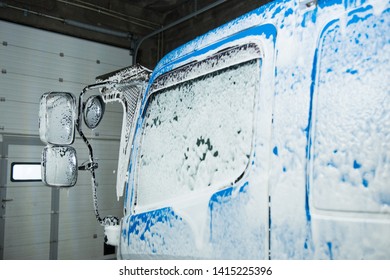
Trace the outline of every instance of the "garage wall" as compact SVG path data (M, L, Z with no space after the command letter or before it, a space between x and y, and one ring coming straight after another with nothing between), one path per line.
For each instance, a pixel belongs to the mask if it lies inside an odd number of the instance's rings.
M11 182L10 177L11 162L40 162L40 152L44 145L40 143L38 133L38 109L39 99L42 94L49 91L68 91L77 96L83 87L94 82L94 77L131 65L132 59L128 50L109 46L14 24L0 20L0 185L1 206L0 215L0 259L92 259L113 258L113 255L104 256L102 227L98 225L94 217L89 173L80 173L77 185L69 190L54 191L38 182ZM116 170L118 155L120 130L122 122L122 107L118 104L109 104L106 108L105 116L100 126L93 131L85 129L86 136L90 138L100 165L97 174L99 185L100 212L102 216L109 215L122 216L122 201L117 201L115 193ZM77 150L80 164L87 159L87 150L81 139L77 139L74 145Z
M104 256L104 241L103 227L97 223L93 209L92 196L91 177L89 172L79 172L77 185L71 189L61 192L59 204L59 225L58 248L58 259L82 259L113 258L117 256ZM113 215L117 217L122 217L123 201L117 201L115 184L116 180L116 174L119 146L119 141L107 140L91 140L95 152L94 154L99 166L96 172L98 188L99 212L102 218L108 215ZM78 152L79 163L88 158L87 152L84 148L82 141L77 141L74 146Z
M128 50L112 47L48 32L0 21L0 65L1 69L0 80L0 106L2 115L8 118L0 118L0 133L25 134L37 135L37 111L39 98L44 92L53 91L68 91L78 95L85 85L92 83L97 76L131 65L132 61ZM119 129L115 135L107 127L98 129L102 130L99 137L107 138L118 137ZM109 105L108 110L116 113L114 118L119 120L120 108L112 109ZM22 109L23 114L19 114Z

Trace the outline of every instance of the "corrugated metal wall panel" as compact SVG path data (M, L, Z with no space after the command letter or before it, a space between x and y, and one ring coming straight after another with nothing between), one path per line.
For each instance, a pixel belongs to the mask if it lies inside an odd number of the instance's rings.
M75 187L60 192L59 238L58 236L59 244L59 259L96 259L96 256L102 256L104 235L103 227L99 225L96 219L94 213L91 180L90 172L79 172L78 182ZM118 143L114 141L97 141L100 149L96 149L99 166L97 172L99 211L101 217L111 215L119 217L123 216L122 210L123 200L117 201L115 190L116 174L112 170L116 170L117 162L115 158L115 154L109 152L109 148L115 146L115 151L118 147ZM79 246L84 246L85 250L78 250ZM76 146L81 146L84 144L79 142ZM83 152L79 157L81 159L83 155L86 156Z
M49 255L50 245L49 243L35 243L37 244L32 244L20 246L5 248L5 253L8 257L6 258L12 260L16 260L20 259L20 256L23 255L23 260L47 260Z
M52 91L70 91L77 97L85 85L94 83L95 77L124 67L131 64L131 59L127 50L117 48L38 30L0 21L0 41L4 42L0 47L1 66L0 83L0 109L7 118L0 118L0 133L37 135L37 111L40 96L45 92ZM103 138L119 137L122 119L121 114L109 114L109 112L122 112L120 106L107 106L107 115L101 125L96 132ZM19 113L23 110L23 116Z
M0 94L0 96L5 98L6 101L13 101L20 102L33 103L38 106L40 97L43 93L51 91L58 88L62 91L69 91L74 92L76 90L80 91L80 87L83 85L71 85L73 86L66 85L67 89L63 89L65 83L61 83L57 80L42 79L37 79L36 77L28 76L17 75L9 73L5 75L0 75L0 82L2 91Z
M27 135L38 136L38 120L39 98L43 93L51 91L63 91L72 92L77 98L84 86L94 83L95 77L130 65L132 61L128 51L113 47L0 21L0 135L16 137ZM50 188L34 182L11 182L7 171L6 187L8 198L16 195L18 204L7 203L7 212L5 249L7 258L48 259L50 247L50 221L54 218L51 212L53 193ZM97 259L106 258L103 254L103 229L96 221L93 209L91 178L89 172L79 172L79 178L76 186L68 190L60 190L59 204L58 259ZM92 144L99 167L97 171L99 207L101 216L111 215L122 216L123 201L118 202L115 193L116 173L122 118L122 106L118 103L106 105L106 112L101 124L93 131L88 129L83 125L84 132ZM6 165L9 171L12 162L19 161L25 162L40 161L43 146L19 145L9 145ZM87 148L78 137L74 144L78 154L79 164L88 159ZM15 235L10 232L18 230L22 224L24 229ZM42 222L38 228L32 223L38 220ZM85 97L99 93L95 90L88 93ZM36 243L31 245L31 240Z
M127 52L123 49L96 43L67 36L54 33L41 31L37 35L37 29L27 27L3 21L0 21L0 27L1 41L6 41L9 45L22 46L34 50L42 50L58 55L62 52L68 56L71 56L95 62L99 57L102 64L103 63L114 66L116 69L121 65L125 64L124 66L130 65L132 62L128 50ZM109 48L110 55L106 55Z
M27 145L13 145L13 144L8 147L8 157L17 161L19 160L28 159L36 160L37 158L40 159L41 153L44 146L44 144L42 144L42 146L33 145L35 146Z
M104 161L99 161L99 166L101 166L100 171L98 168L97 175L97 179L99 191L99 193L101 189L102 191L106 189L106 188L110 188L113 193L112 196L113 197L115 196L113 190L115 190L116 174L112 174L112 170L107 172L107 171L102 169L105 167ZM86 171L82 172L80 170L77 182L77 188L76 187L70 188L69 193L72 193L75 189L81 189L81 188L90 190L91 182L91 178L90 174ZM116 166L116 161L114 166L112 163L112 167ZM104 177L106 174L106 178Z
M5 242L9 248L16 245L21 246L30 244L31 236L35 242L33 243L48 243L50 232L50 223L40 224L42 225L38 228L34 225L42 220L46 220L50 221L50 214L40 214L38 215L23 216L11 217L7 217L7 226L6 230L15 233L11 235L6 235ZM23 228L20 226L23 225Z
M8 73L5 75L0 75L1 92L0 97L5 98L5 101L10 101L28 103L33 103L38 106L40 97L43 93L53 91L64 91L73 93L76 99L83 88L84 88L85 84L77 84L64 81L60 83L58 79L54 80L47 79L43 77L39 78L31 76L25 76ZM106 104L106 112L117 112L122 114L122 105L118 102L114 102L112 103ZM98 91L91 91L90 94L98 94ZM4 102L4 101L0 103L0 105Z
M59 241L72 240L83 238L81 239L89 238L93 239L95 234L100 235L100 240L103 241L102 234L104 229L96 222L95 217L93 211L86 211L82 213L81 211L82 215L60 215L60 223L59 234Z
M16 73L22 75L40 77L56 80L63 78L64 80L82 84L86 82L85 77L90 77L89 83L93 82L93 78L104 73L112 71L113 67L110 65L82 60L79 58L55 55L51 53L38 52L33 50L10 46L0 46L0 55L2 58L1 66L4 73L4 69L9 73ZM115 69L122 67L119 64Z
M94 256L99 255L103 255L103 244L101 239L95 238L97 239L85 238L80 238L72 240L67 240L59 241L59 259L63 259L65 260L70 259L74 259L73 256L78 255L80 259L94 259ZM80 252L80 248L89 248Z
M0 119L0 127L2 127L1 132L4 132L4 134L18 134L37 135L38 127L38 122L37 113L34 113L34 108L37 112L38 105L36 104L31 104L27 103L17 102L9 101L11 102L1 102L0 105L1 114L7 117Z
M7 203L7 217L16 217L25 215L26 213L30 216L45 214L50 214L51 208L51 190L46 186L42 186L42 182L40 184L41 186L36 186L18 187L16 183L13 183L17 186L13 186L7 189L7 194L8 198L12 199L17 196L21 200L23 204L23 208L21 208L19 204L13 203L12 202Z
M1 114L8 117L0 119L0 126L4 128L0 131L9 134L19 134L38 135L39 128L38 119L39 104L26 102L8 100L5 102L0 102L0 106ZM109 111L109 109L123 110L117 105L108 104L107 110L101 123L89 136L92 137L115 139L119 139L122 125L122 112ZM87 134L89 130L84 126L83 128Z
M81 259L90 258L94 254L96 250L102 255L104 235L103 229L96 220L93 209L93 204L91 180L89 172L80 172L77 185L71 189L61 191L60 200L60 209L59 248L59 259ZM101 217L111 215L119 217L123 216L122 210L123 200L117 201L115 190L116 175L112 170L116 170L117 160L113 159L108 160L103 158L110 157L114 157L113 153L109 153L107 147L112 145L111 141L106 141L97 151L99 151L99 167L97 171L99 210ZM76 243L79 246L97 246L76 254L77 249Z
M74 212L92 210L92 194L91 177L88 171L79 172L79 174L76 186L66 190L61 190L61 195L60 208L61 212ZM101 209L111 209L118 208L118 203L116 200L115 186L116 176L112 171L115 167L118 161L99 160L99 167L97 171L98 195ZM73 205L70 207L67 205Z
M106 140L92 139L89 141L92 146L94 150L94 158L101 160L117 160L119 151L119 140ZM88 159L88 152L85 144L81 139L77 138L72 146L77 150L77 154L79 158ZM86 132L85 134L88 139L91 135Z
M3 217L5 225L4 240L4 257L7 259L49 259L50 244L51 200L52 194L51 190L40 182L15 182L11 181L10 171L12 163L17 162L40 162L40 155L43 145L37 145L38 141L30 137L12 137L15 142L8 141L9 137L2 140L9 143L3 147L3 158L6 159L6 172L0 171L5 174L6 178L2 178L3 184L0 186L6 195L1 198L7 202L1 206L5 206L5 214ZM31 146L23 143L31 142Z

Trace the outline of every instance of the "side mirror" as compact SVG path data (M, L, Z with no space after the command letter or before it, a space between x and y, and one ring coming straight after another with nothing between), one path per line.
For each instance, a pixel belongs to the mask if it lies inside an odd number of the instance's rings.
M51 92L43 94L40 101L39 116L39 132L41 141L48 144L59 145L69 145L73 143L75 136L76 106L75 98L71 93L63 92Z
M78 169L77 159L76 155L76 151L73 147L69 146L47 146L43 149L42 156L41 170L42 174L42 181L47 185L57 187L71 187L75 185L77 181Z
M105 109L105 104L102 97L100 95L96 95L88 98L84 105L84 121L86 125L89 129L93 129L97 127L103 117L103 116Z
M39 117L39 132L41 141L48 145L43 149L41 166L42 180L44 184L54 187L71 187L76 185L78 168L75 148L67 145L73 144L75 137L76 111L76 102L75 98L71 93L63 92L49 92L42 95L40 100Z

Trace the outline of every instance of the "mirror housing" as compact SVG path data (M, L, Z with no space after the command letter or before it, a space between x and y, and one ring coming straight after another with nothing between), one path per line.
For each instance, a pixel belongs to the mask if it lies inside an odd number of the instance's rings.
M76 108L76 103L75 98L71 93L63 92L50 92L43 94L40 100L39 117L39 132L41 141L47 144L58 145L69 145L74 142L75 134Z
M105 104L102 97L99 95L95 95L89 97L84 104L84 108L83 112L84 116L84 121L86 125L89 129L93 129L97 127L101 120L102 120L105 109Z
M42 180L46 185L56 187L71 187L75 185L77 181L78 171L78 167L77 160L76 151L73 147L69 146L48 146L43 149L41 166Z

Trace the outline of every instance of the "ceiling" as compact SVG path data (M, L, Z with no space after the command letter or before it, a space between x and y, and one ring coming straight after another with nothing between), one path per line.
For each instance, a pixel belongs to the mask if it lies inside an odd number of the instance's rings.
M33 0L0 0L0 19L38 28L128 49L134 52L142 42L141 50L143 54L144 65L152 67L163 54L180 44L234 18L238 15L257 7L271 0L248 0L244 1L228 0ZM151 37L153 41L148 43L143 39Z
M167 17L172 14L181 6L182 6L194 1L184 0L98 0L5 0L0 0L0 18L6 20L40 28L65 33L75 27L85 30L78 31L74 30L76 36L86 37L86 30L91 32L95 30L102 33L106 30L107 36L111 33L121 36L118 32L135 36L142 37L158 29L163 26ZM124 43L117 42L113 43L120 46Z

